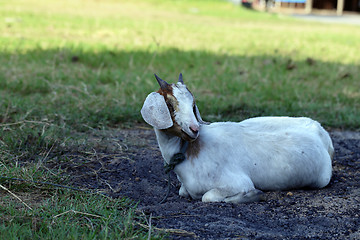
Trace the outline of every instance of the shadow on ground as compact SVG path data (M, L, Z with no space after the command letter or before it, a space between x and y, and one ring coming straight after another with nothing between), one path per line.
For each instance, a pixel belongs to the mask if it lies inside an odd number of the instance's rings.
M152 49L126 52L108 47L92 51L80 48L36 49L22 53L0 52L0 122L8 123L25 118L35 120L45 119L54 124L61 126L68 126L77 131L86 131L90 128L99 128L118 125L127 122L143 122L139 111L146 96L158 88L152 73L158 73L164 80L175 82L180 71L184 74L184 81L197 98L197 104L205 119L212 121L226 120L239 121L250 117L272 115L309 116L327 126L358 129L358 115L356 111L359 107L357 96L358 83L357 79L359 67L357 63L346 64L319 60L310 55L301 60L301 49L285 49L279 48L269 49L267 54L251 56L227 53L217 54L205 51L186 51L174 48L158 50ZM323 51L331 50L324 46Z

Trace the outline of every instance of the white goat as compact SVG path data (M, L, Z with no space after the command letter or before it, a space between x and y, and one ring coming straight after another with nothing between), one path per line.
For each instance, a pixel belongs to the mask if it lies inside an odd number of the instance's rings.
M261 117L248 119L239 123L223 122L207 124L202 120L193 96L184 83L180 73L179 80L176 84L169 84L155 75L161 90L149 94L144 103L141 113L145 121L154 127L160 149L165 162L169 164L175 154L183 153L186 159L175 166L174 170L181 184L179 195L186 197L190 196L194 199L200 199L204 202L250 202L259 200L262 192L259 190L281 190L308 187L313 188L323 188L329 183L332 172L332 165L333 145L328 133L323 129L319 123L308 118L274 117Z

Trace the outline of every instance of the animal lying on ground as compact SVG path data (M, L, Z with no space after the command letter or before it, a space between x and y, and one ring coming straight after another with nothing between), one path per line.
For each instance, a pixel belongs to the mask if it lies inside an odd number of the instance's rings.
M172 165L181 185L179 192L180 196L200 199L204 202L228 202L241 203L261 200L262 190L284 190L308 187L313 188L323 188L329 183L332 173L332 158L334 151L330 136L319 123L311 119L303 117L296 118L288 117L260 117L248 119L238 123L230 122L205 123L201 117L193 96L184 83L180 73L178 82L174 84L169 84L155 75L160 87L159 91L148 94L141 111L144 120L154 128L162 155L167 164ZM180 161L175 161L180 155Z

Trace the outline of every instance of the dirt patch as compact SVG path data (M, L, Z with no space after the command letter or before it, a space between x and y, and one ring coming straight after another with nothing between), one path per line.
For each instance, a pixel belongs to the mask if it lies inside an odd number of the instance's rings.
M101 190L113 197L128 197L139 202L138 209L151 217L153 226L168 230L172 239L231 239L235 238L244 239L301 239L305 238L318 239L360 239L360 133L348 132L331 132L335 150L335 157L333 163L333 176L331 182L326 188L319 190L301 190L270 192L265 193L266 201L246 204L208 203L183 198L178 195L179 184L174 173L171 174L171 189L169 197L165 203L159 204L166 192L167 186L167 177L163 170L163 161L152 129L141 127L129 130L101 131L92 136L88 140L95 143L93 151L71 157L82 161L67 162L62 164L73 177L72 181L79 187Z

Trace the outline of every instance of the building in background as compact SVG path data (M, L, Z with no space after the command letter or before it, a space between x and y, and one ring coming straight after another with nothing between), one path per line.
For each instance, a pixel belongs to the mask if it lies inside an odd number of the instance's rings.
M317 13L333 14L342 15L344 12L349 13L356 13L360 14L360 0L242 0L242 4L249 7L249 3L254 9L266 10L279 12L304 13L304 14Z

